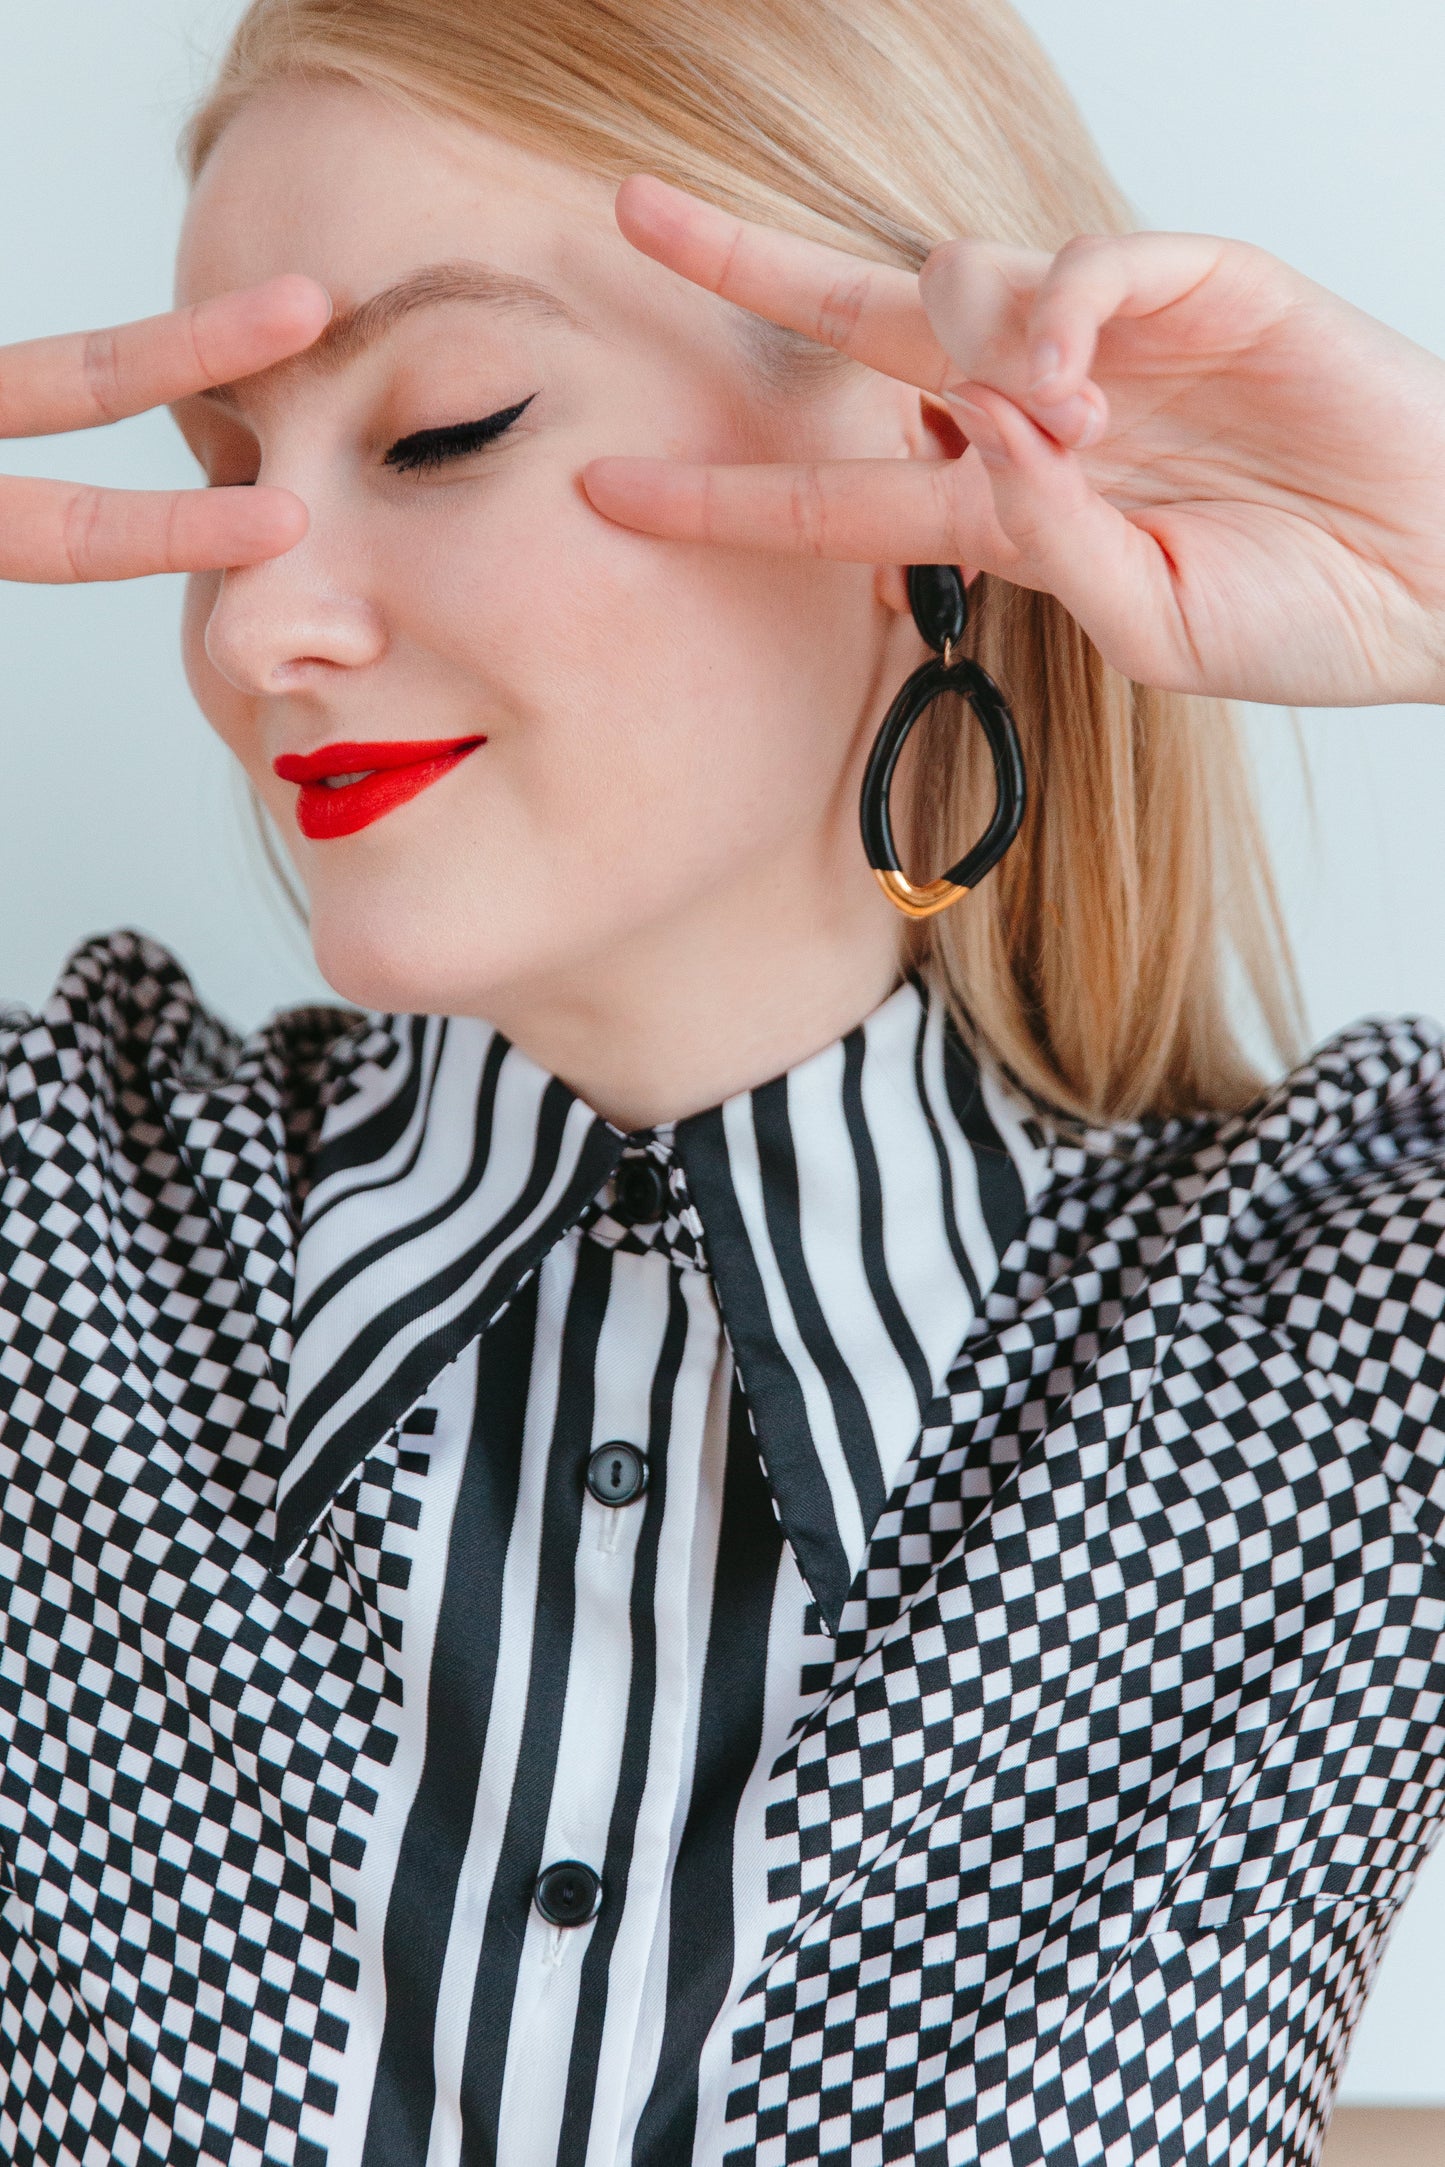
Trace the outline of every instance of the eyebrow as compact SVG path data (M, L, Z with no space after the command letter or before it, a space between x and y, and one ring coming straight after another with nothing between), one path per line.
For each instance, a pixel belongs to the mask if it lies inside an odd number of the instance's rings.
M262 373L267 375L331 373L346 366L388 334L401 321L418 311L454 303L481 305L497 311L527 314L584 331L592 328L585 318L551 289L528 277L479 262L460 260L421 267L349 310L336 314L310 348ZM238 383L211 387L197 395L232 409L241 405Z

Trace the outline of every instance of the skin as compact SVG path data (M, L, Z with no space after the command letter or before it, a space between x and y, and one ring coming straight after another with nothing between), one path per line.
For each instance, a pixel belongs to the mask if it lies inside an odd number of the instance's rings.
M959 561L1060 598L1110 664L1140 684L1241 700L1322 705L1445 699L1445 363L1252 245L1195 235L1078 236L1055 255L961 238L936 247L916 276L741 221L648 177L625 183L617 212L637 244L706 287L936 395L964 433L969 455L934 471L855 464L745 472L617 458L588 470L588 493L615 518L681 539L863 558L887 543L909 561Z
M227 130L198 188L182 242L175 315L0 351L0 436L86 428L169 401L214 484L208 491L135 495L0 477L0 578L59 582L191 570L187 661L200 703L272 805L312 895L318 958L339 992L368 1004L484 1013L623 1127L675 1116L776 1073L869 1012L896 974L899 925L864 867L855 829L860 762L889 696L924 651L908 618L901 566L946 560L1056 593L1116 669L1165 687L1306 705L1445 699L1445 364L1249 244L1189 235L1081 236L1053 257L972 239L943 242L915 276L742 221L646 174L606 184L468 129L400 117L356 91L286 86L257 99ZM433 790L354 839L306 846L269 760L344 737L444 736L485 729L490 742ZM329 318L441 254L479 256L545 277L589 316L587 333L457 303L410 320L344 369L300 366ZM737 343L741 309L804 332L858 365L803 401L763 395ZM394 437L513 404L537 392L517 431L459 467L408 477L383 464ZM230 383L225 409L198 395Z
M624 1129L693 1111L822 1047L885 997L899 977L900 923L862 858L855 813L863 760L897 684L928 652L906 612L900 569L658 541L605 518L580 487L579 470L603 450L722 462L777 459L784 452L940 461L947 456L916 392L856 369L807 406L761 397L740 340L737 307L663 270L617 231L611 186L473 129L410 116L357 89L280 87L255 99L225 132L195 191L178 253L177 298L186 305L301 270L347 311L421 266L476 259L544 281L589 328L462 300L428 306L340 365L288 365L252 376L225 407L198 395L173 411L213 484L260 483L295 494L311 514L306 537L279 558L191 580L183 636L194 696L273 814L306 888L318 966L339 994L365 1007L485 1016ZM313 843L297 831L295 788L272 773L276 756L372 738L450 739L483 732L488 742L439 784L354 837ZM526 414L487 449L432 473L400 473L382 462L396 440L530 400Z

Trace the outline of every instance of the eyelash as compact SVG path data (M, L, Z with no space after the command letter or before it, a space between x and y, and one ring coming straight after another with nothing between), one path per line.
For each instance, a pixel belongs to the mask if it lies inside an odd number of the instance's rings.
M480 450L504 433L533 401L535 393L519 404L481 420L416 433L400 440L386 453L384 463L400 472L422 472L432 470Z

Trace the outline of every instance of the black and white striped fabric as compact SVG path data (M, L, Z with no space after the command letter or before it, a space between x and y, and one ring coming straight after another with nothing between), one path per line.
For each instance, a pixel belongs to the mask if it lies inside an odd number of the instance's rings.
M929 986L913 976L833 1047L707 1113L625 1137L484 1024L301 1011L240 1043L207 1016L168 955L123 934L80 951L42 1014L0 1028L0 2157L22 2163L235 2161L258 2167L855 2162L1313 2162L1371 1965L1445 1809L1445 1080L1433 1027L1360 1026L1240 1118L1050 1135L963 1048ZM620 1504L587 1471L625 1446L646 1480ZM562 1867L578 1924L544 1915Z
M763 1959L768 1917L760 1777L786 1744L881 1510L1026 1208L1021 1170L1037 1160L1015 1108L986 1088L918 984L907 981L845 1041L708 1113L626 1138L481 1022L397 1020L326 1120L300 1232L285 1462L277 1497L278 1555L293 1555L359 1467L396 1430L428 1465L393 1610L405 1722L380 1792L361 1903L368 1917L340 2097L337 2154L373 2167L479 2160L687 2159L700 2123L723 2128L732 2007ZM531 1898L540 1876L569 1860L592 1868L602 1903L586 1934L549 1922ZM646 1492L618 1507L587 1493L590 1458L619 1440L646 1462ZM647 1240L627 1242L614 1171L636 1157L660 1169Z

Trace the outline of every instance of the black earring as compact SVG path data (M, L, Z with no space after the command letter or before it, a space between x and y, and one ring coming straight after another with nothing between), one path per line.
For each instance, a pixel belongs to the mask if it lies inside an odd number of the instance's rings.
M865 854L889 900L909 918L924 919L952 905L998 863L1019 832L1026 804L1025 773L1016 725L1003 694L988 674L974 661L953 656L967 624L967 593L956 566L910 566L907 577L910 605L921 636L943 659L926 661L904 682L883 721L869 759L861 791L860 818ZM902 872L893 838L889 807L890 786L899 755L914 724L934 699L949 691L962 694L982 728L992 753L996 793L995 809L983 836L962 860L931 882L914 886Z

